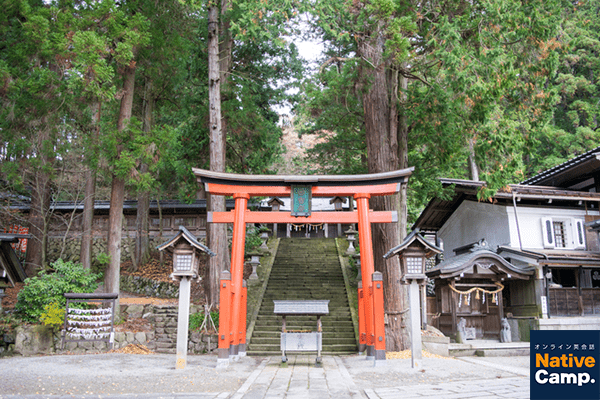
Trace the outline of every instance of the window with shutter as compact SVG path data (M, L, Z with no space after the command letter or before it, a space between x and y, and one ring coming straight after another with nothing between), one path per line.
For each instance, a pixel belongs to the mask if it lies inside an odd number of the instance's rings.
M554 239L555 247L565 248L567 240L566 241L565 225L563 221L552 221L552 226L554 234Z

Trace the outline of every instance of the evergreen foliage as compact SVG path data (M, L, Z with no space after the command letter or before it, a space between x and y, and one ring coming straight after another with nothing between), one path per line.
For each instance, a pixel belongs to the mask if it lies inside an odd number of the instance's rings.
M227 133L226 151L227 171L252 174L271 174L282 152L276 106L295 106L298 133L317 133L325 140L310 151L304 168L307 173L355 174L368 172L365 94L375 87L374 73L383 67L389 77L399 76L407 85L389 86L388 99L402 126L398 135L406 133L408 165L416 167L409 184L409 220L414 220L432 195L444 196L438 177L473 179L472 164L479 179L488 182L478 195L484 201L504 185L516 182L596 147L599 140L599 0L572 2L561 0L491 0L426 2L407 0L336 1L326 0L285 0L261 1L246 0L227 3L221 12L222 58L230 57L230 67L223 72L222 111ZM31 242L40 257L25 264L36 269L48 267L44 248L52 216L51 200L83 200L84 166L98 172L98 199L107 199L112 176L125 180L128 199L144 192L155 198L195 199L198 185L190 167L209 168L207 34L207 8L210 3L202 0L61 1L4 0L0 22L0 179L9 192L31 196L33 212L26 217L35 237ZM308 71L291 39L302 34L299 16L310 25L304 35L321 40L325 46L318 71ZM123 70L136 68L135 94L131 120L125 129L118 129ZM365 55L365 47L381 45L381 61Z
M93 293L98 286L97 280L103 275L91 273L89 269L83 269L82 264L58 260L51 265L52 271L40 271L37 276L26 278L23 289L19 292L15 309L22 317L25 320L31 322L38 322L43 315L47 315L51 312L45 308L54 303L60 308L64 309L66 305L65 293Z

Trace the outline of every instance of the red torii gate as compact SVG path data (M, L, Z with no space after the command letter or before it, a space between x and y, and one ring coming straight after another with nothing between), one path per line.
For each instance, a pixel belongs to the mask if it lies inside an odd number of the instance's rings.
M228 212L213 212L208 214L208 223L233 223L233 236L230 272L224 270L221 276L218 359L225 359L245 354L246 342L246 297L247 289L243 280L243 272L246 223L299 223L333 223L358 224L362 281L362 289L359 288L359 342L362 348L366 346L367 356L379 360L385 360L385 336L383 290L381 274L374 271L371 223L390 223L398 221L396 211L369 211L369 200L371 196L385 196L399 192L402 184L406 184L414 168L375 174L353 175L246 175L215 172L193 168L199 183L204 183L207 192L213 195L234 196L235 209ZM357 210L350 212L310 212L310 201L311 197L327 197L332 196L352 196L357 204ZM292 197L292 213L251 211L247 210L248 199L253 196L267 196Z

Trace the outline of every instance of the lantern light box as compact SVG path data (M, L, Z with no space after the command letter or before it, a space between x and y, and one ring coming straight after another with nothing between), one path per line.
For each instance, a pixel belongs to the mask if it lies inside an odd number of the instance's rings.
M212 256L216 255L210 249L201 243L184 227L180 225L178 234L163 244L156 248L161 251L166 250L173 254L173 272L170 276L174 279L182 277L190 277L194 279L200 279L198 272L199 266L199 256L202 251Z
M421 280L426 278L425 271L426 262L432 255L442 253L441 249L431 244L420 234L417 229L409 234L401 244L388 251L384 256L386 259L396 255L400 256L400 261L402 272L402 280Z

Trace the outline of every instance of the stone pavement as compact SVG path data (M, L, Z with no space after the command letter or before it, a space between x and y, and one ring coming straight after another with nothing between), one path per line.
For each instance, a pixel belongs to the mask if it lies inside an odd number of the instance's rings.
M323 357L322 367L315 367L314 356L306 356L288 355L289 361L285 364L281 364L281 357L271 357L265 358L244 384L230 398L260 399L265 398L315 399L342 398L346 399L355 398L366 398L354 383L348 371L339 357Z
M363 356L324 356L322 366L315 366L315 356L291 355L287 364L282 364L280 356L264 357L243 357L223 368L217 368L217 360L215 355L189 356L187 366L184 370L175 370L175 355L165 354L143 355L106 353L100 354L0 358L0 398L185 398L243 398L247 399L264 398L342 398L346 399L367 398L450 399L466 398L529 399L529 357L498 357L424 358L419 369L412 369L410 360L386 360L384 365L375 366Z
M420 370L415 371L411 366L411 360L387 360L383 365L374 367L372 361L368 361L364 356L341 357L333 356L323 358L322 367L315 367L314 356L293 356L289 357L288 365L282 364L280 357L266 357L247 380L231 397L252 399L261 398L300 398L323 399L332 398L417 399L504 398L529 399L529 376L528 357L492 358L485 360L475 357L468 357L452 359L424 359Z

